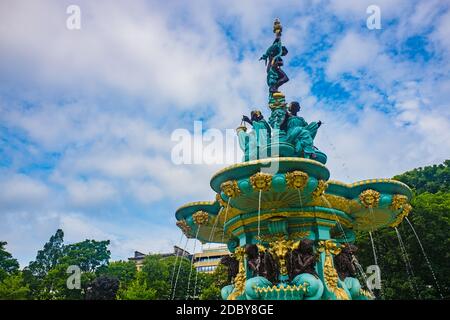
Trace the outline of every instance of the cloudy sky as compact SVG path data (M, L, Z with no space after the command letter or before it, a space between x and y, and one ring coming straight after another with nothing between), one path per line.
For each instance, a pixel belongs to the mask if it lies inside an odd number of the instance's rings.
M306 120L322 120L324 124L319 131L315 144L328 155L332 178L350 182L361 179L389 177L412 168L441 162L450 156L450 2L441 0L417 1L408 0L276 1L140 1L33 1L1 0L0 5L0 240L9 242L7 248L25 266L57 228L63 228L68 243L87 239L111 239L112 259L126 259L136 250L144 252L165 252L180 241L180 232L175 226L174 211L187 201L214 199L209 186L210 175L227 164L177 165L171 160L172 134L176 129L194 130L194 121L200 120L204 129L235 129L243 115L258 107L268 117L264 64L257 60L273 40L272 21L279 16L284 26L283 41L289 50L285 60L285 69L291 80L281 88L289 100L300 100ZM68 30L66 8L73 3L81 8L81 30ZM366 9L372 3L381 9L381 30L368 30Z

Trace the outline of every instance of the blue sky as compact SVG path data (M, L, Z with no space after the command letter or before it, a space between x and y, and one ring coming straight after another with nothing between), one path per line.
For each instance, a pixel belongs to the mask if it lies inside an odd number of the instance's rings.
M181 239L174 218L175 209L187 201L214 199L208 183L211 175L225 165L175 165L171 160L171 133L180 127L193 131L193 121L202 119L204 128L233 129L239 125L241 116L258 107L268 116L264 65L258 59L273 39L272 22L278 16L284 25L283 42L289 50L284 67L291 80L282 88L288 100L301 100L303 116L310 121L321 119L324 123L316 139L316 145L328 154L332 178L349 182L362 179L389 177L415 167L441 162L450 156L450 1L364 0L256 1L7 1L0 4L0 240L9 242L7 248L25 266L57 228L63 228L69 243L89 238L110 239L113 259L126 259L136 250L144 252L166 252ZM66 28L66 7L75 3L81 7L81 30L71 31ZM381 8L382 30L368 30L366 8L373 3Z

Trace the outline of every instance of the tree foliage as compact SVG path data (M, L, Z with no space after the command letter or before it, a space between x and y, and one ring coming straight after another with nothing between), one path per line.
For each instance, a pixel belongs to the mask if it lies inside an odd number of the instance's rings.
M443 164L429 166L417 168L399 175L395 176L394 179L401 181L405 183L409 186L414 189L417 194L427 192L432 193L436 193L439 191L446 192L450 192L450 160L445 160Z
M153 300L157 299L157 290L149 287L147 282L145 278L145 274L141 272L136 274L136 278L131 282L127 288L121 288L117 294L117 298L121 300Z
M136 277L137 270L134 262L130 261L113 261L115 262L110 262L107 268L102 268L99 272L99 274L108 276L115 277L120 281L121 286L126 288Z
M101 275L93 280L86 289L85 299L90 300L114 300L119 289L119 285L120 283L118 278L105 275Z
M42 278L52 269L59 263L59 259L63 256L62 255L64 244L64 232L60 229L58 229L55 234L49 240L45 245L43 249L38 251L35 261L29 263L28 268L33 275L39 278Z
M0 281L1 281L7 277L7 276L17 272L19 268L19 264L17 260L13 258L11 254L10 253L6 251L5 247L7 244L7 242L0 242Z
M228 274L227 267L219 263L219 266L215 269L213 273L205 275L205 286L200 296L200 300L221 300L221 289L230 283L227 282L228 278Z
M29 298L29 290L28 286L24 283L22 275L20 273L18 274L9 275L0 282L0 300L24 300Z

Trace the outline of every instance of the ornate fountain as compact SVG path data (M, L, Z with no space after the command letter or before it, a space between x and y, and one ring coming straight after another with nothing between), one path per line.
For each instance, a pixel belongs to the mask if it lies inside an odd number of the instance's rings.
M289 80L282 69L283 63L282 57L287 54L287 49L281 43L282 25L275 19L273 31L276 39L260 59L266 61L269 92L268 104L271 114L267 123L260 110L252 111L250 118L245 115L236 131L240 146L244 154L243 162L222 169L211 178L210 185L217 195L215 200L187 203L176 211L177 224L187 237L197 239L204 243L226 243L233 255L222 261L228 266L231 284L222 289L222 298L227 299L271 299L294 300L335 299L374 299L373 294L357 279L358 271L363 272L356 258L355 231L372 231L390 226L395 228L411 210L409 202L412 195L408 186L392 179L371 179L348 184L329 179L330 173L326 166L327 156L312 143L322 122L308 123L298 115L301 106L296 102L286 103L284 95L278 90L281 85ZM249 123L253 130L248 130L244 123Z

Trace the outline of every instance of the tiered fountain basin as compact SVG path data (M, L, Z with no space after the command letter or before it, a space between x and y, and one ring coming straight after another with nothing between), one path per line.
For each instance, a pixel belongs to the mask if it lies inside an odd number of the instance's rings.
M215 201L187 203L176 211L177 224L189 238L196 238L204 243L225 243L240 261L242 269L230 288L224 288L223 297L230 299L295 299L361 299L369 296L361 287L357 279L351 277L339 280L330 259L355 238L355 231L372 231L390 226L397 226L412 208L409 203L412 193L407 185L391 179L376 179L360 181L350 184L329 180L330 172L322 163L310 159L285 157L263 159L240 163L225 168L214 175L210 181L211 188L217 193ZM243 251L248 244L256 244L272 252L279 262L285 258L277 253L276 248L284 248L288 253L304 239L314 240L314 250L321 256L315 267L318 277L317 281L311 274L302 274L298 280L290 281L282 274L278 283L271 283L252 276L244 262L246 257Z
M365 180L349 184L332 180L328 181L330 173L324 165L314 160L299 158L271 158L236 164L221 170L212 177L210 185L217 194L215 201L192 202L180 207L175 214L179 224L189 236L194 237L200 225L195 222L193 215L198 212L208 213L208 221L201 226L198 237L201 241L218 243L235 238L240 238L242 234L255 235L258 227L258 213L259 209L260 235L270 232L268 223L273 220L287 219L289 231L301 231L318 223L334 226L337 220L349 231L354 230L370 231L397 224L409 209L409 201L412 195L410 188L401 182L390 179L377 179ZM267 164L279 169L272 175Z

